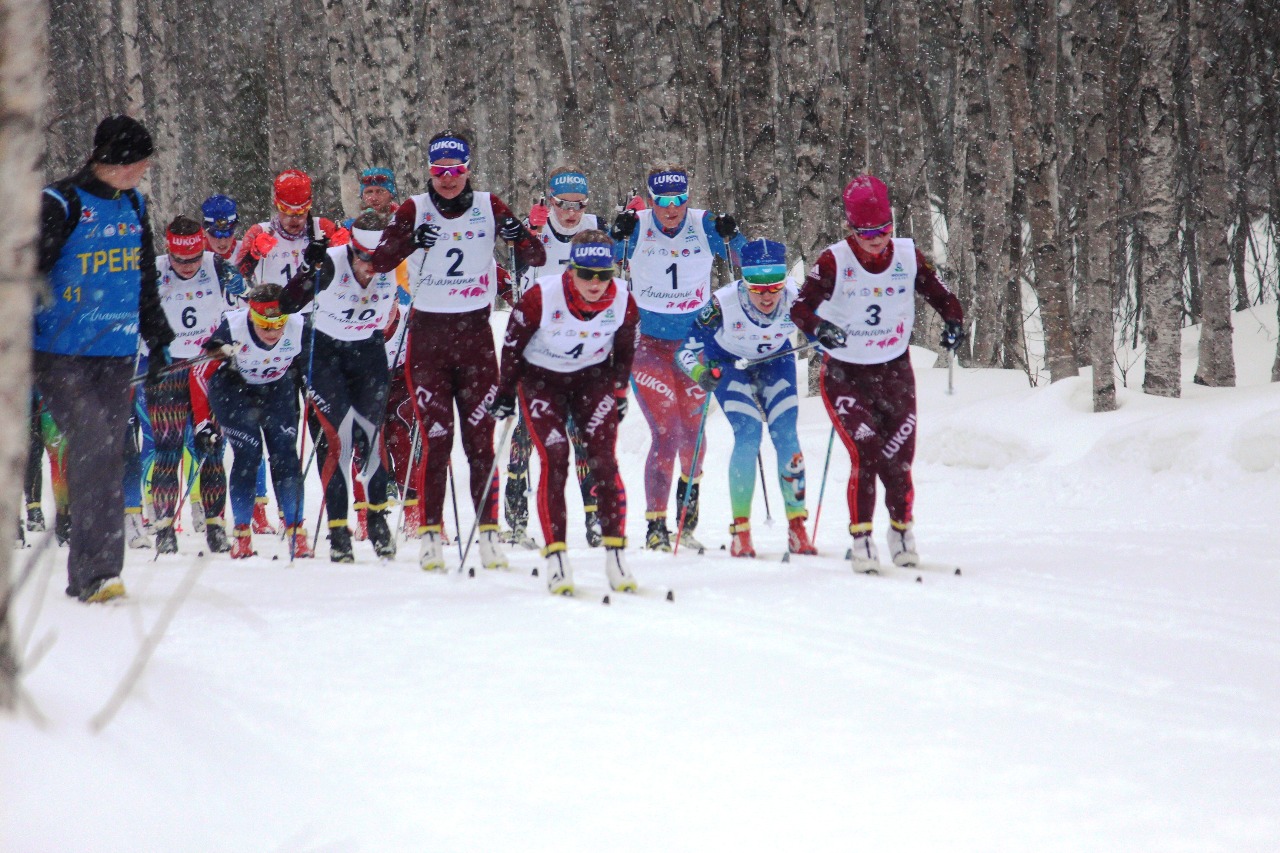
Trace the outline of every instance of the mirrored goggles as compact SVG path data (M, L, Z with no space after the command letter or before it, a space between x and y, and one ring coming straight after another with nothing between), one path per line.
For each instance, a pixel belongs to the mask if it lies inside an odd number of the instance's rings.
M560 209L574 211L586 209L587 204L587 200L577 201L564 200L557 197L552 197L550 202Z
M432 177L450 177L466 175L469 171L469 160L462 163L449 165L437 165L433 164L429 166L429 171Z
M690 195L686 192L672 195L660 195L652 196L655 205L662 208L680 206L686 204Z
M227 238L233 236L237 223L237 219L224 218L220 218L215 220L204 219L204 228L209 234L215 238Z
M279 314L275 316L267 316L261 313L250 304L250 317L254 324L260 328L271 330L278 330L283 328L288 321L289 314ZM274 310L278 310L278 306Z
M759 283L753 282L748 279L746 283L748 290L755 293L762 294L775 294L781 292L784 288L786 284L785 280L769 283Z
M864 239L872 239L890 234L893 229L893 223L891 221L883 225L872 228L854 228L854 233Z
M275 204L278 211L284 215L295 216L304 216L310 211L311 207L310 202L302 206L296 207L290 206L276 199Z

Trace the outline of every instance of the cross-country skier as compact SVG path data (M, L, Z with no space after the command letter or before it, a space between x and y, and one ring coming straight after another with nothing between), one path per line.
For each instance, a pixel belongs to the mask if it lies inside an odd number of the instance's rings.
M715 256L726 258L746 244L733 216L689 207L689 180L686 168L671 163L650 170L646 183L654 208L634 211L635 201L616 217L612 232L618 258L630 260L631 291L640 308L640 335L632 378L638 402L651 430L651 443L646 463L646 549L670 551L670 533L666 522L673 467L678 455L682 474L677 489L677 519L684 518L682 540L701 548L690 536L698 521L698 496L701 459L693 458L706 393L675 365L675 354L696 316L712 294L711 274Z
M192 373L192 407L197 423L197 446L201 453L219 452L219 435L213 417L233 450L230 490L234 528L232 559L253 557L251 534L256 472L266 447L273 481L295 557L313 557L302 522L303 504L301 469L297 453L298 423L296 370L307 363L308 354L303 315L283 313L280 304L282 287L268 284L255 286L246 296L247 307L226 313L216 333L205 344L206 351L218 358Z
M526 223L542 243L547 254L543 266L529 269L517 268L517 277L521 284L521 293L541 277L561 274L569 263L570 244L575 235L599 227L597 216L584 212L589 200L589 183L581 170L562 166L551 173L548 180L549 206L544 198L531 207ZM532 446L527 426L521 416L513 433L505 490L505 516L511 529L509 542L534 547L526 532L528 520L528 464ZM603 536L598 515L598 507L581 432L570 418L569 433L574 452L575 466L586 517L586 536L590 547L599 547Z
M352 463L357 464L371 500L367 508L368 535L378 557L391 558L396 552L395 538L387 522L388 473L383 464L381 429L387 406L389 378L384 333L400 289L394 273L374 273L371 260L387 220L371 210L354 219L349 244L331 248L321 239L314 240L304 252L303 263L281 296L281 310L290 315L313 303L314 340L309 379L310 406L325 437L315 436L328 517L331 561L353 563L352 536L347 522Z
M498 237L515 247L518 262L537 267L546 261L542 245L495 194L473 191L469 180L471 145L463 136L445 131L428 141L430 180L427 192L407 198L384 233L373 262L376 272L389 272L408 257L413 304L408 327L407 364L426 455L422 511L420 566L425 570L444 569L441 532L450 453L453 440L453 405L457 402L463 446L468 458L472 504L479 508L479 546L482 565L493 568L507 565L498 539L496 478L487 482L494 461L493 420L485 406L497 394L498 368L489 319L498 281L494 250Z
M752 360L791 351L795 328L789 313L798 291L787 277L785 247L780 243L762 239L748 242L741 251L742 278L716 291L696 318L689 336L676 357L682 369L705 390L713 391L733 430L734 442L729 471L729 488L733 520L730 526L732 556L755 557L749 525L763 421L767 424L777 457L779 482L788 521L788 549L793 554L817 554L805 529L805 467L797 435L798 399L794 356L785 355L755 366L740 369L734 365L739 357Z
M396 180L392 169L385 167L370 167L362 170L359 175L360 197L360 211L365 212L371 210L389 220L398 208ZM342 226L349 230L354 222L354 216L343 221Z
M934 268L910 238L893 238L892 210L885 184L871 175L860 175L845 187L843 198L850 236L826 249L809 272L792 311L793 321L806 333L817 338L825 351L821 381L822 396L836 430L851 456L852 468L847 493L852 538L852 568L856 571L873 571L879 564L878 551L871 536L877 478L883 483L890 520L888 543L892 563L905 567L919 563L912 529L913 488L911 470L915 450L916 418L915 382L908 351L914 317L916 293L921 295L946 321L941 345L954 351L964 338L961 304L939 278Z
M175 360L197 359L204 354L203 345L221 325L227 295L239 296L246 292L244 280L235 267L204 247L204 237L199 223L186 216L179 216L170 223L166 231L167 253L157 259L160 298L171 328L177 336L168 349ZM151 480L157 551L162 554L176 553L175 512L182 489L179 476L187 431L192 415L188 369L171 370L146 388L146 402L156 454ZM213 553L229 552L223 517L226 490L221 447L199 457L206 541Z
M234 198L221 194L216 194L206 199L202 204L203 229L205 238L205 248L227 261L233 261L242 245L236 234L238 219L238 206ZM267 466L264 458L257 475L253 527L253 533L274 535L276 530L269 521L267 513ZM236 309L244 306L239 296L227 294L227 309Z
M498 420L514 415L518 385L520 404L543 468L538 487L538 504L545 542L546 582L552 594L573 592L573 574L566 553L566 518L564 492L569 456L568 419L581 425L590 470L596 483L606 556L605 567L610 586L616 590L635 590L635 582L625 565L625 492L618 472L615 447L618 425L626 409L627 383L635 350L639 313L623 282L614 278L613 243L603 231L585 230L573 238L567 270L538 279L521 299L508 325L502 351L502 384L490 410Z
M249 228L240 246L237 263L244 278L254 284L273 283L284 287L300 267L303 253L312 240L324 235L332 246L344 245L349 239L349 233L327 218L310 215L313 201L311 179L304 171L292 169L278 174L273 185L273 202L277 211L269 221L255 224Z

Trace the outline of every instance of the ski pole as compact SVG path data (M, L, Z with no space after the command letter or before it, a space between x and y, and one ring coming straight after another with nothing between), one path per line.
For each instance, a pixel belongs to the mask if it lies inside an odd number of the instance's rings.
M411 451L403 478L403 482L400 486L401 497L400 506L400 516L397 526L397 531L404 526L405 504L410 486L410 482L413 477L420 446L421 433L417 427L416 405L414 405L413 413L413 422L410 426L412 432Z
M703 407L693 453L692 469L688 486L692 487L697 473L700 473L699 455L706 424L712 400L712 395L708 393ZM684 524L688 511L690 501L686 500L680 514L673 551L673 557L677 555Z
M494 459L484 483L484 489L475 507L475 516L466 543L459 566L459 573L465 570L465 561L478 528L482 509L492 490L499 463L515 424L514 416L506 419L500 439L494 454Z
M204 452L200 457L193 465L183 492L180 496L175 509L172 521L175 525L184 503L194 485L195 481L204 462L209 454ZM158 547L153 558L154 563L160 555Z
M947 395L954 395L954 364L956 356L955 350L950 350L948 360L947 391Z
M452 462L450 458L448 468L448 474L453 513L455 517L455 536L461 561L463 557L460 522L456 497L456 492L455 479L452 466Z
M768 497L768 493L762 456L762 452L758 451L757 456L761 485L762 494L766 511L766 524L772 526L773 522Z
M208 353L185 360L172 363L157 371L156 378L162 378L171 374L207 363L211 361L225 357L221 351L216 353ZM131 377L129 386L136 386L147 381L149 376L145 373Z
M815 514L813 533L814 539L816 540L827 479L835 434L835 427L833 424L829 437L820 489L819 498Z
M819 345L815 339L799 346L784 350L756 359L737 358L734 362L734 367L741 370L757 366L786 356L803 354Z
M304 443L307 424L307 412L310 405L309 393L312 387L316 331L314 311L307 319L309 327L308 364L304 391L304 404L299 427L304 434ZM303 502L305 491L305 473L299 480L294 517L296 521L301 521ZM296 529L295 535L289 538L290 564L294 562L296 554ZM320 291L321 265L317 263L313 293L318 295ZM313 445L313 454L318 444L318 439ZM281 526L287 530L288 524Z

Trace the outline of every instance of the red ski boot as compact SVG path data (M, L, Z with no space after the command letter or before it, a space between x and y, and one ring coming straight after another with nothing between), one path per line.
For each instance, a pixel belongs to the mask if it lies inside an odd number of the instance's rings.
M750 533L750 523L748 518L735 518L734 522L729 528L731 535L731 555L735 557L744 557L753 558L757 556L753 546Z
M254 504L252 523L252 532L256 534L274 535L278 532L271 524L267 516L266 509L266 501L261 501Z
M233 542L230 554L231 559L246 559L254 556L252 545L252 532L249 525L236 525L233 530Z
M817 555L816 547L811 542L804 527L805 518L800 516L789 519L788 540L788 549L790 553L802 555Z
M310 545L309 538L304 529L300 526L287 528L286 535L293 537L293 559L314 558L314 553Z

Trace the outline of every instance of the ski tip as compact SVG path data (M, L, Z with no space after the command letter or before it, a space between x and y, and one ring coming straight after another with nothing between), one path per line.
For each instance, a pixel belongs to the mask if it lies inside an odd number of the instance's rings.
M923 583L922 576L918 575L915 580L916 583L921 584Z
M850 547L846 552L844 559L848 561L852 559L852 550Z
M720 550L724 551L725 549L726 551L726 547L723 543L720 547Z
M666 594L666 600L669 602L675 602L674 591L672 590L668 590Z
M538 577L539 575L539 571L537 567L533 567L531 575L533 577Z
M272 560L274 561L278 561L279 557L278 555L273 555ZM256 553L255 551L255 555L256 557Z
M472 567L468 569L468 577L474 578L475 576L475 571L474 567Z
M790 563L790 558L791 556L789 552L784 554L781 560L782 563Z
M611 604L610 596L607 594L602 597L602 604L607 606Z
M202 559L205 555L203 550L199 550L197 553L197 557Z
M697 549L697 553L700 557L701 556L705 554L705 548L701 548Z
M960 567L956 567L954 571L954 575L957 576L961 576L962 574L961 569Z

